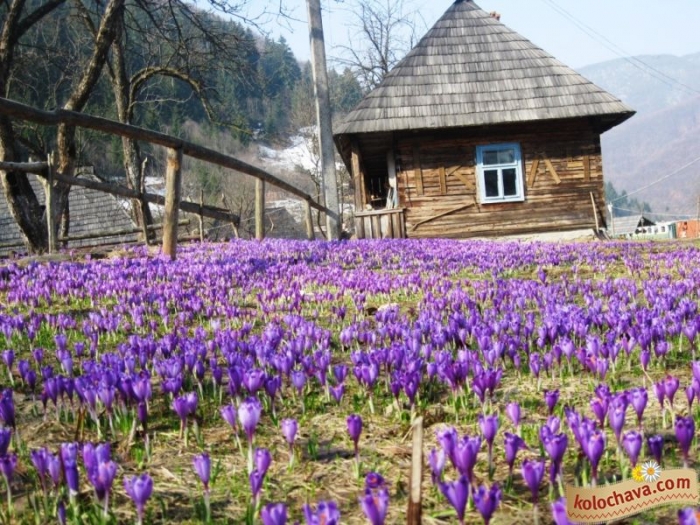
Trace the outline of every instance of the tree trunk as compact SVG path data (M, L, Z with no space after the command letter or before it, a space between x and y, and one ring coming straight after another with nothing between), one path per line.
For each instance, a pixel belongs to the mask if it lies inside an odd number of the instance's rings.
M33 252L43 252L47 248L48 239L44 209L33 189L26 173L0 171L0 178L9 209L25 239L29 250ZM15 47L27 30L63 3L61 0L54 0L44 3L29 13L25 13L26 0L13 0L7 7L0 34L0 94L6 98L9 93L9 81L13 64ZM21 156L11 120L4 116L0 116L0 161L21 161Z
M112 45L112 66L110 73L117 111L118 120L123 123L130 124L133 116L132 103L130 92L130 84L126 68L126 63L123 40L124 35L123 18L118 21L118 35ZM122 136L122 144L123 158L127 187L140 191L143 185L143 165L141 153L138 141ZM143 239L147 242L154 239L154 231L143 228L153 224L153 219L148 203L131 200L131 216L138 227L147 232L149 239Z

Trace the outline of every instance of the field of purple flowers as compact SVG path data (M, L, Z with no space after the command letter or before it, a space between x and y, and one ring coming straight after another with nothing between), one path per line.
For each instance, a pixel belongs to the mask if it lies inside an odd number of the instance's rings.
M698 465L695 421L700 393L700 247L691 244L605 243L567 244L390 240L331 243L272 241L183 246L175 263L137 248L104 259L54 263L0 261L0 487L7 490L0 521L22 523L134 523L391 524L405 522L411 455L411 421L423 415L425 429L423 523L566 523L562 484L599 485L630 477L641 462L655 459L663 468ZM693 513L665 506L634 519L642 523L695 523Z

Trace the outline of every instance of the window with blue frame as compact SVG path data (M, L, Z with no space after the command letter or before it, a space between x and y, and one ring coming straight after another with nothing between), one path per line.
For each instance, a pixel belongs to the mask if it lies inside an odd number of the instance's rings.
M480 197L480 202L485 203L524 201L523 171L522 167L520 145L515 143L505 143L480 146L477 146L477 175Z

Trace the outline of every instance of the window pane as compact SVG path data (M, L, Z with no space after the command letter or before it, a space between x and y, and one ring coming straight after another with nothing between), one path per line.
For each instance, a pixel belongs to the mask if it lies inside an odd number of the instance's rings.
M486 197L499 197L498 180L498 170L485 170L484 173L485 193Z
M498 164L498 150L485 150L483 153L483 165L491 165Z
M505 197L513 196L517 196L518 193L517 188L517 180L516 169L512 168L502 170L504 193Z
M510 149L503 149L498 152L498 164L512 164L515 160L515 153L513 149L509 148Z

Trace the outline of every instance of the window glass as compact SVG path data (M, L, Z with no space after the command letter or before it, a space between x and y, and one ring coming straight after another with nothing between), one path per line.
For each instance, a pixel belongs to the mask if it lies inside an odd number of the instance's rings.
M512 164L515 160L515 154L514 149L510 148L508 149L498 150L498 164Z
M483 153L483 165L494 165L499 163L499 151L485 150Z
M486 197L499 197L498 178L498 170L484 170L485 193Z
M515 168L508 168L502 170L503 182L503 186L504 196L516 196L518 192L517 187L517 176Z

